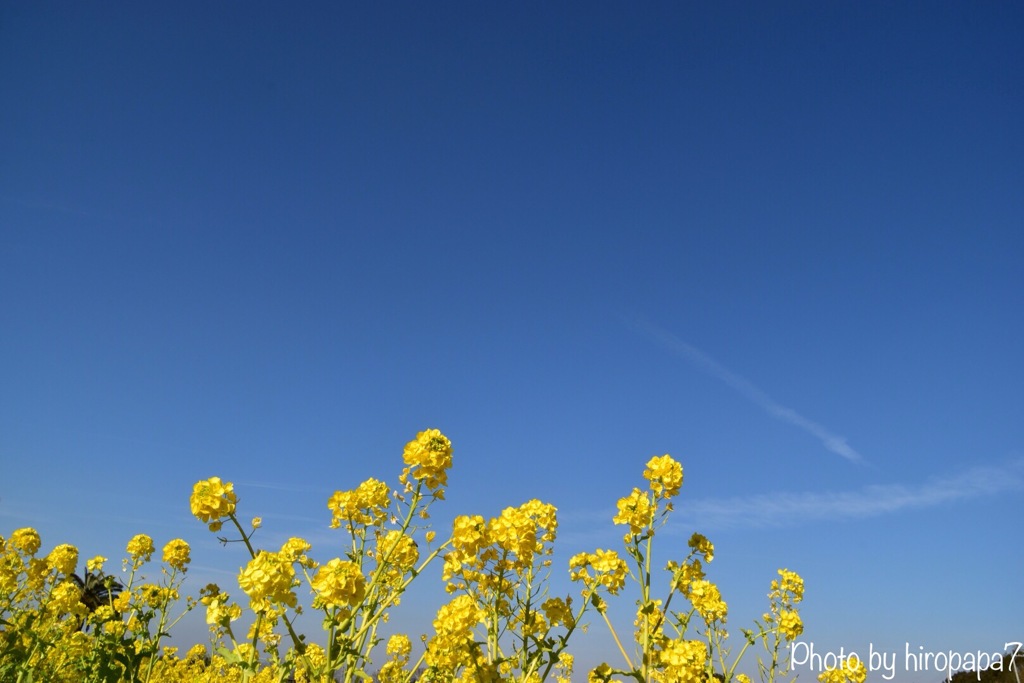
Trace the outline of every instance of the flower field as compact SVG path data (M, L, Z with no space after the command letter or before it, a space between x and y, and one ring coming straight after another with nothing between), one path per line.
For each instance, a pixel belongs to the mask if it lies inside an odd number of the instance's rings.
M668 455L652 458L643 473L644 488L635 488L619 500L614 522L625 527L621 550L598 549L573 555L567 568L551 566L558 525L556 508L537 499L503 510L496 518L460 515L446 534L430 528L430 508L443 500L452 458L451 442L434 429L421 432L403 448L404 467L395 487L371 478L352 490L335 492L326 502L342 553L321 558L303 538L291 538L279 548L261 548L257 541L260 518L243 518L232 484L215 477L195 483L190 500L192 514L212 532L244 545L250 558L232 586L185 587L191 555L188 542L175 538L158 551L148 534L130 538L119 570L102 557L80 558L77 548L63 543L42 554L43 541L33 528L21 528L0 539L0 681L254 681L559 681L750 681L736 669L743 657L755 658L762 681L783 680L788 674L787 645L804 631L798 610L805 589L799 575L784 568L770 581L765 615L730 639L725 630L729 607L705 570L714 557L714 544L697 532L689 539L688 554L655 568L651 560L656 531L666 522L683 482L683 466ZM439 606L426 634L380 636L378 632L411 584L437 560L450 601ZM607 628L618 650L614 662L574 673L573 639L587 627ZM166 645L167 636L186 613L204 610L210 639L184 652ZM609 601L626 598L635 594L635 621L613 625L607 610ZM550 595L548 583L552 571L567 571L577 590L569 596ZM863 667L825 671L819 678L825 683L864 682ZM294 621L306 609L322 614L322 632L299 633Z

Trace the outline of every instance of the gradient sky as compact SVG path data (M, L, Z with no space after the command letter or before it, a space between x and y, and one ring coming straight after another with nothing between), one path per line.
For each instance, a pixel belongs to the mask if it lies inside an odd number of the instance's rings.
M687 479L659 558L680 557L694 529L717 543L709 577L721 584L734 637L765 609L775 569L788 566L806 578L805 637L819 652L874 649L901 653L896 680L940 682L946 672L905 672L903 651L997 652L1024 637L1021 523L1024 479L1024 8L1018 3L350 3L13 3L0 8L0 535L30 524L42 532L44 550L64 541L115 559L135 532L193 543L192 594L211 579L228 586L245 559L237 546L223 548L188 511L192 483L215 474L236 484L242 516L263 515L265 547L304 535L321 561L336 556L342 539L328 528L327 497L370 476L396 481L403 445L423 428L438 427L452 439L456 456L447 498L433 520L443 533L454 514L493 514L534 497L558 506L561 525L553 592L569 592L565 560L578 551L620 546L622 530L611 525L616 500L638 485L647 459L668 452L683 463ZM396 627L423 634L443 596L439 579L424 577L394 616ZM580 674L604 656L603 625L576 643ZM203 623L190 618L175 645L205 638Z

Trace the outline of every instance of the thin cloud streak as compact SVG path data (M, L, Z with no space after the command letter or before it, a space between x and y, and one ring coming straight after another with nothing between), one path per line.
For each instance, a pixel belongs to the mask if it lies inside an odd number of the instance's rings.
M782 527L809 521L855 519L879 516L909 509L921 509L975 498L1024 489L1024 457L1000 466L980 466L951 477L931 479L919 485L872 485L856 491L834 492L774 493L714 500L681 501L676 507L681 518L677 523L686 528L715 528L720 529Z
M667 331L642 318L637 317L627 321L631 325L654 339L697 368L725 383L746 399L754 403L774 418L787 422L818 439L827 450L855 463L863 462L862 456L848 444L844 437L838 436L825 427L778 403L763 391L749 381L726 368L698 349L684 342Z

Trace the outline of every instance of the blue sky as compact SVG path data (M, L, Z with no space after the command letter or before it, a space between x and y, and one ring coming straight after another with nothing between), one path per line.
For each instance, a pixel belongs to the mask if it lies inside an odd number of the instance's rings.
M0 535L29 524L41 530L45 548L65 541L116 559L133 533L189 540L194 546L193 592L210 579L227 584L244 560L237 547L223 548L187 510L191 485L214 474L235 482L243 515L263 515L265 545L305 535L323 561L336 555L325 500L371 476L396 480L403 444L424 427L444 430L456 448L447 501L434 518L441 531L455 514L492 514L535 497L558 506L561 524L555 592L569 591L564 562L573 553L621 543L609 519L653 455L670 453L684 464L686 480L675 520L664 532L664 560L681 553L691 530L704 531L719 549L710 576L721 584L735 634L765 609L768 583L779 566L799 571L806 579L805 637L818 650L999 651L1024 637L1020 512L1024 489L1024 128L1024 9L1013 3L794 3L779 4L605 3L179 4L167 6L6 3L0 14ZM424 633L441 598L438 580L405 602L394 623ZM607 647L597 622L577 647L581 670ZM896 681L942 681L945 672L906 673L901 660Z

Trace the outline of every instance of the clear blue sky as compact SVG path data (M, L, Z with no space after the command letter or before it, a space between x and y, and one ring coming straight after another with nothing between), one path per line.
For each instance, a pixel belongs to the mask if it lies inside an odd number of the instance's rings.
M235 482L244 516L264 516L263 544L305 535L322 561L336 556L325 500L371 476L396 480L403 444L427 426L441 428L454 442L456 462L438 526L457 514L492 514L535 497L557 505L562 524L555 590L569 591L563 564L571 553L621 544L609 520L651 456L670 453L684 463L686 478L676 520L664 535L666 560L698 529L718 545L710 578L720 581L735 634L763 611L774 569L786 566L805 575L805 639L819 651L860 650L1002 651L1005 641L1024 640L1021 521L1024 476L1024 8L1018 3L353 3L143 3L14 2L0 10L0 535L29 524L41 530L45 549L63 541L117 559L133 533L194 544L193 593L209 579L228 584L243 560L237 547L222 548L187 509L192 483L215 474ZM394 622L425 633L441 597L438 581L404 603ZM604 646L597 623L577 649L582 666ZM899 662L897 681L942 681L945 672L906 673Z

